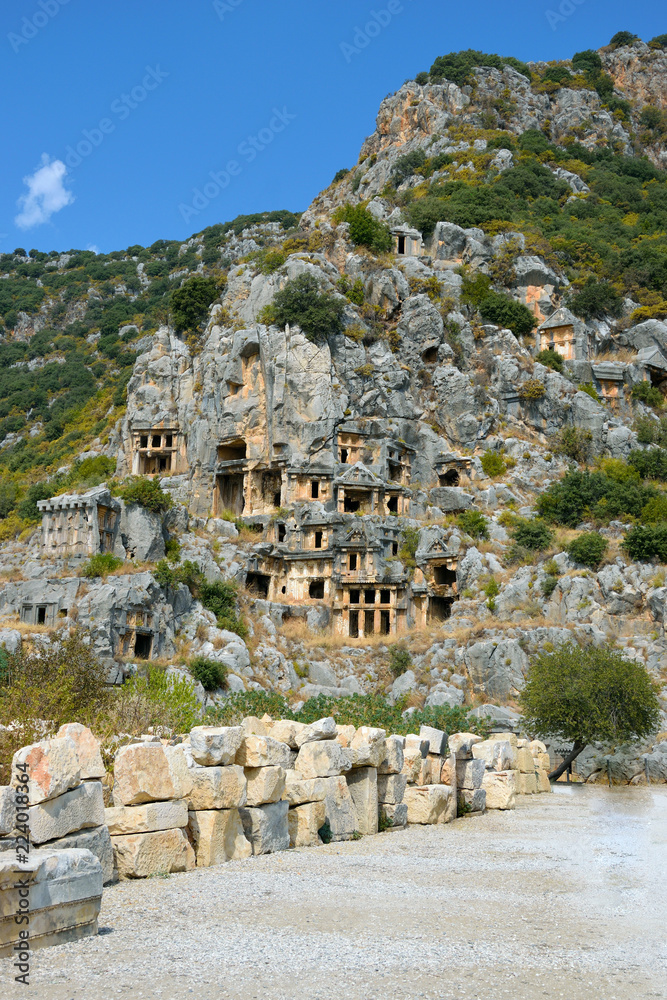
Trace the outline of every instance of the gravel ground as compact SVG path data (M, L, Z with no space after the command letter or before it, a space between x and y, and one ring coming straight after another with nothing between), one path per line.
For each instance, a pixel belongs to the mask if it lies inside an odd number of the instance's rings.
M333 1000L382 1000L412 998L487 1000L562 998L569 1000L643 1000L667 997L667 787L607 789L572 785L558 788L555 794L519 798L516 811L461 819L445 827L414 827L346 843L280 853L170 877L122 883L105 890L98 937L33 953L30 988L13 984L11 960L0 960L0 995L33 1000L99 1000L119 996L170 1000L195 995L202 1000Z

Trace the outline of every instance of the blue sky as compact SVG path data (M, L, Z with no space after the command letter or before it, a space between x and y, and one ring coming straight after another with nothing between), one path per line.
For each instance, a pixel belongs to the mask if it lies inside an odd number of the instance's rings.
M579 49L603 46L618 29L632 30L645 40L667 31L664 4L652 1L629 6L616 0L514 0L510 3L485 2L447 3L440 0L150 0L3 0L0 13L3 155L0 162L0 250L94 248L106 252L136 244L149 245L158 238L182 239L207 226L244 213L283 208L303 210L339 168L353 165L382 98L448 51L471 48L529 59L567 58Z

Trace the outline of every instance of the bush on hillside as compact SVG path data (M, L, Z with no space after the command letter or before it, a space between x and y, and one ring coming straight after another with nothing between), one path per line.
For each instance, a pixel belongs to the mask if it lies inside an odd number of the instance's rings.
M617 318L622 315L623 305L622 298L613 286L607 281L598 281L590 277L586 284L577 292L571 295L569 302L569 306L576 315L588 320L596 318L603 319L610 317Z
M405 646L393 645L389 649L389 667L390 671L394 677L398 677L407 671L412 665L412 660L409 651Z
M537 518L533 519L520 519L514 526L511 532L514 541L517 545L532 551L540 551L548 548L552 541L553 537L553 533L545 522Z
M610 39L609 46L614 50L620 47L630 45L639 39L639 36L629 31L619 31Z
M484 299L480 306L480 312L483 319L496 325L510 329L517 336L530 334L537 324L537 320L533 313L522 303L505 294L490 292Z
M647 380L644 380L634 385L631 393L633 401L640 401L651 407L660 408L664 405L664 397L661 391Z
M489 527L487 518L478 511L468 510L461 513L457 519L457 524L460 529L476 540L487 540L489 537Z
M389 227L378 219L362 205L353 206L348 204L344 206L336 216L340 221L348 223L350 239L355 246L363 246L376 254L386 253L392 249L393 241Z
M173 500L171 495L162 490L158 479L153 479L146 477L132 477L117 489L118 495L128 504L137 504L155 513L161 513L165 512L173 507Z
M601 562L608 547L608 541L597 532L588 532L580 535L568 545L568 554L573 561L596 570Z
M646 525L639 524L632 527L625 537L623 545L629 556L634 561L648 561L655 558L662 563L667 563L667 523L660 522L656 524Z
M538 353L535 360L541 364L559 373L561 373L563 369L563 357L556 351L549 349L545 349Z
M123 564L124 560L108 552L106 553L97 553L90 558L83 566L81 570L81 576L88 578L106 577L110 573L120 568Z
M211 278L205 278L200 275L194 275L172 292L170 305L173 322L177 332L196 331L207 316L209 307L215 300L219 294L215 281Z
M305 273L289 281L277 292L271 305L272 321L283 328L287 323L298 324L308 339L316 342L341 332L343 327L344 302L321 290L313 274Z
M227 667L222 663L199 656L190 661L189 666L190 671L193 677L200 682L206 691L212 691L225 686L227 675Z
M489 450L482 454L481 463L484 473L489 477L494 478L504 474L508 470L501 453Z
M592 450L592 433L582 428L571 426L562 429L555 449L558 454L562 454L581 464L586 464L590 458Z
M592 519L602 523L629 516L638 518L647 502L658 494L655 488L635 480L617 481L599 471L591 472L572 469L559 481L551 484L538 498L536 506L540 516L550 522L574 528L582 521Z
M667 449L661 448L652 448L647 450L633 450L628 457L628 463L640 475L642 479L652 479L662 481L667 481Z

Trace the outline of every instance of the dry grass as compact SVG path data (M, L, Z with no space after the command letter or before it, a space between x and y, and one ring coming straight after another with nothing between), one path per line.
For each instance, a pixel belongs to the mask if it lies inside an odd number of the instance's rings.
M614 351L608 350L597 353L592 359L592 363L595 363L604 361L625 363L629 363L636 360L637 352L627 348L620 348Z

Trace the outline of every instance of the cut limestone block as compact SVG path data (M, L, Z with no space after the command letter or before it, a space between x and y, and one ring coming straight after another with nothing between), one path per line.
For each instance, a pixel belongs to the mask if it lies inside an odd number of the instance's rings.
M194 870L195 864L195 856L184 830L179 828L153 832L115 836L111 838L117 870L120 878L143 878L153 875Z
M384 821L385 825L393 827L403 827L407 825L408 807L406 803L400 803L396 804L390 803L379 803L379 814Z
M356 812L357 821L356 828L358 832L365 835L378 833L378 775L375 767L363 767L351 771L346 779ZM404 776L391 775L386 777L401 777L405 783Z
M427 757L421 759L418 778L416 783L421 786L431 784L431 764Z
M336 740L328 740L308 743L301 747L295 763L295 769L298 774L305 778L327 777L342 774L350 769L350 762L346 755L344 750Z
M442 786L445 787L450 787L450 791L451 793L447 801L443 822L448 823L456 819L458 810L458 803L456 786Z
M70 723L61 726L56 735L60 738L71 738L75 744L77 756L79 762L81 780L104 778L105 769L100 750L100 744L89 728L79 723Z
M480 759L474 759L472 760L458 760L456 769L457 773L457 788L477 789L481 787L485 771L485 761Z
M512 769L516 767L517 761L517 751L509 742L495 738L483 741L474 745L472 751L474 759L484 760L486 769L499 771Z
M28 881L29 942L31 950L47 946L64 943L97 933L97 918L101 907L103 875L99 860L87 850L61 850L33 849L30 853L27 863L17 864L15 851L0 853L0 957L12 956L15 962L23 961L15 945L24 941L19 934L26 928L15 920ZM14 974L22 974L18 968Z
M350 746L356 732L356 728L352 725L343 725L337 724L336 728L337 732L336 740L344 747L346 748Z
M325 804L325 820L329 825L332 841L349 840L357 830L357 815L353 800L345 776L333 776L325 779L327 786L327 793L324 800Z
M188 820L188 802L184 799L143 804L134 806L127 806L115 807L105 809L105 821L112 836L135 833L154 832L163 830L179 828L187 826Z
M322 777L307 779L302 778L292 769L288 769L286 773L285 796L291 806L317 801L323 801L328 791L327 779Z
M122 747L117 753L115 759L113 796L115 805L133 805L151 801L187 798L192 789L193 781L184 752L177 746L172 747L154 743L142 743Z
M529 773L518 771L516 773L516 788L517 794L529 795L536 794L538 790L537 780L535 772Z
M536 766L548 773L552 770L551 760L548 752L541 753L540 751L535 759L536 761Z
M517 772L509 770L504 772L485 771L482 786L486 793L486 809L504 809L515 809L516 781L515 776Z
M407 784L407 777L402 774L390 774L386 775L379 775L377 781L377 797L380 802L394 804L398 804L404 801L404 796Z
M11 834L15 827L16 815L16 794L15 789L10 786L0 786L0 837L4 837Z
M245 736L252 735L264 736L264 737L269 735L269 726L264 720L253 716L250 716L243 719L241 723Z
M428 753L426 760L429 766L429 777L426 783L431 784L440 784L442 767L444 759L442 755Z
M288 813L288 826L290 841L290 847L315 846L321 843L318 831L324 824L326 817L326 809L324 801L315 801L291 807Z
M423 757L420 748L406 748L404 751L404 763L401 771L406 777L409 784L418 784L421 774Z
M224 863L228 861L246 858L252 856L252 847L245 835L238 808L209 810L190 811L188 815L188 828L195 851L197 867L207 867Z
M298 749L297 736L306 728L305 724L292 720L279 720L271 726L269 735L273 738L288 745L292 749Z
M536 773L537 787L537 791L542 793L546 792L548 793L552 791L551 783L547 775L546 771L540 769Z
M384 742L384 752L381 760L378 766L378 774L400 773L404 765L404 737L390 735Z
M511 732L503 731L501 732L492 732L489 737L489 740L509 742L512 747L516 750L518 746L518 739L515 733Z
M405 802L407 806L407 823L424 824L437 824L447 822L447 805L452 795L451 787L442 785L430 785L422 787L414 786L406 787Z
M236 755L236 763L246 767L280 766L286 769L291 765L291 752L288 745L270 737L251 734L245 736Z
M247 792L246 805L251 806L256 806L277 801L284 797L285 787L285 769L279 766L268 766L255 768L245 768L245 775L247 782Z
M545 744L538 740L534 740L529 743L529 748L533 756L536 757L538 754L547 752L547 748Z
M22 748L15 753L13 758L11 785L15 787L23 781L23 775L28 777L29 804L34 805L54 798L78 786L82 780L75 742L66 736L38 742ZM27 765L25 770L20 770L19 765Z
M190 773L193 783L192 788L188 796L188 808L192 810L203 810L237 808L246 804L247 796L247 779L243 768L239 765L233 765L208 767L200 766L190 767Z
M295 736L296 744L298 748L308 743L324 740L334 740L337 736L337 727L333 717L326 717L303 727Z
M114 880L114 859L112 846L108 828L105 824L91 828L77 831L57 840L51 841L44 845L43 849L54 850L87 849L99 860L102 870L104 885L108 884Z
M386 731L383 729L365 726L361 726L357 730L351 742L350 747L354 752L353 767L360 767L371 766L377 768L384 756L385 752Z
M519 771L528 774L534 774L535 768L535 762L531 753L527 747L522 747L517 750L517 762L515 766Z
M252 853L256 855L276 852L287 849L290 845L290 839L288 825L288 815L289 803L285 800L257 807L243 807L240 812L245 835L252 845Z
M454 752L451 752L447 757L443 758L443 761L440 774L440 782L456 789L457 785L456 773L457 759Z
M458 793L459 813L463 814L471 812L484 812L486 807L486 793L484 789L480 788L476 789L460 789Z
M190 733L190 745L194 759L198 763L205 766L228 765L234 763L235 758L245 734L242 727L225 727L199 726L192 729Z
M425 758L429 751L429 740L423 737L412 734L408 734L405 738L404 750L419 750L421 756Z
M424 740L428 740L428 752L436 754L445 755L448 751L448 738L445 732L429 726L421 725L419 736Z
M103 790L101 782L89 781L57 797L28 808L30 836L32 842L37 844L63 837L75 831L105 824L105 816Z
M455 754L457 760L466 759L470 759L473 754L472 747L482 741L482 737L476 735L471 733L457 733L449 736L448 744L449 750Z

